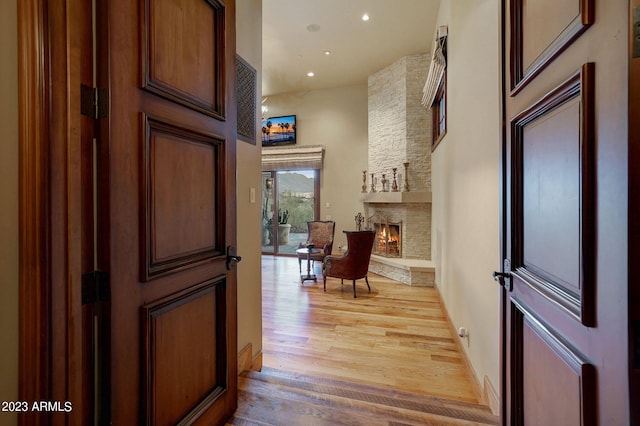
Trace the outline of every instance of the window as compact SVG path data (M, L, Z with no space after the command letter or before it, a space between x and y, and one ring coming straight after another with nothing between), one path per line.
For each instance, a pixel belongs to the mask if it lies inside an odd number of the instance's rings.
M441 81L436 93L434 101L431 107L433 136L432 139L432 150L434 150L446 133L447 126L446 113L446 70L445 75Z
M447 127L447 83L447 70L445 65L442 71L442 75L431 107L433 136L432 139L432 151L436 148L446 133ZM447 49L447 41L446 37L443 37L438 40L438 46L440 50L442 60L446 65Z

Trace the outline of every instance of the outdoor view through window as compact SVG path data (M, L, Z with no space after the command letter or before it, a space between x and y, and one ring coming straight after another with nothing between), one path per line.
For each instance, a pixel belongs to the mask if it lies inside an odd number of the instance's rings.
M307 237L307 221L315 220L317 193L317 170L300 170L298 171L267 171L262 173L262 252L272 254L294 254L300 242L304 242Z

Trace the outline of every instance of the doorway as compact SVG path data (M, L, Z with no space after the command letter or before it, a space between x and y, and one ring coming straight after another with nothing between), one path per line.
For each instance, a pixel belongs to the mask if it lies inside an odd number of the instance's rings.
M306 170L290 170L262 171L262 215L261 219L262 223L262 253L274 255L295 255L295 251L301 242L305 241L307 237L307 221L316 220L319 216L319 170L315 169Z

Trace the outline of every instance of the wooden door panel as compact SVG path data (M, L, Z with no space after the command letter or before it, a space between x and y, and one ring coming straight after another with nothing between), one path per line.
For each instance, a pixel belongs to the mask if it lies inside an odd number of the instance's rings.
M556 110L524 127L522 136L523 164L522 200L523 204L522 220L523 232L523 264L527 269L534 270L549 277L555 282L560 283L565 290L575 295L580 293L580 201L580 152L580 110L579 100L574 99ZM552 236L554 241L553 250L549 250L547 243ZM574 255L569 258L561 255L557 257L557 252ZM554 190L560 182L563 191ZM556 155L546 155L552 150Z
M146 0L143 25L144 45L142 62L144 66L144 87L152 92L214 117L223 118L225 114L224 105L224 62L220 56L224 49L225 32L224 19L225 8L222 2L215 0L207 0L183 2L172 0Z
M510 63L511 67L510 84L512 95L516 94L533 79L559 55L593 23L595 18L594 0L510 0L510 35L511 39L510 48Z
M234 76L235 64L235 4L233 0L140 0L136 4L126 0L110 0L110 87L111 91L109 171L111 258L112 328L112 420L114 424L191 424L200 421L218 425L231 415L237 403L236 328L236 275L226 269L226 247L235 245L235 151L236 133Z
M226 283L224 276L198 285L142 307L142 335L145 342L145 347L142 367L144 375L143 403L145 407L144 425L173 425L181 421L188 424L198 417L199 413L209 408L227 387L226 378L226 358L220 354L226 354Z
M142 257L146 261L142 267L144 280L181 268L224 254L224 243L223 212L216 196L224 192L224 156L222 150L224 143L219 137L191 128L180 127L162 120L145 116L145 151L142 156L145 177L142 186L143 212L146 229Z
M563 31L573 21L580 18L580 0L522 0L521 3L523 43L522 48L522 64L525 71L531 68L535 61L544 51L549 46L553 43L555 37ZM553 14L548 13L549 10L554 10Z
M53 412L27 413L19 420L24 424L223 424L237 407L237 277L234 270L227 270L225 250L236 244L236 193L235 0L108 0L56 2L28 0L19 3L21 68L25 70L21 93L25 105L22 123L25 178L20 200L25 218L21 240L25 262L21 267L21 338L20 395L24 401L69 401L73 406L72 416Z
M511 348L511 376L516 378L512 383L512 398L510 423L516 425L530 424L539 425L586 425L595 424L595 369L580 352L563 342L553 330L538 318L518 300L512 299L511 306L511 342L519 342Z
M609 36L628 25L628 10L623 3L604 0L503 0L503 105L504 109L503 180L503 263L507 278L502 295L503 369L503 418L505 424L628 424L629 398L624 353L628 323L624 310L628 296L625 288L627 200L626 148L627 92L625 60L628 54L626 40Z
M594 64L586 64L582 69L511 120L511 175L513 240L512 245L514 275L524 284L532 287L586 325L594 325L594 263L595 255L594 232L594 149L593 90Z

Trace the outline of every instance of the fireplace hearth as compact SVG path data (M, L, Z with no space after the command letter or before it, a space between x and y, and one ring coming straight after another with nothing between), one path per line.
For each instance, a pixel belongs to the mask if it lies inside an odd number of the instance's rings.
M376 198L372 199L368 198L364 200L366 211L366 227L376 233L369 267L369 271L410 285L427 286L433 286L435 281L435 269L431 260L431 235L430 228L431 222L430 199L424 200L416 198L404 201L391 199L380 200ZM405 194L421 195L418 193L382 193L386 195ZM380 192L366 196L379 196Z

